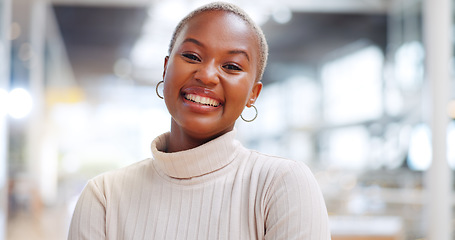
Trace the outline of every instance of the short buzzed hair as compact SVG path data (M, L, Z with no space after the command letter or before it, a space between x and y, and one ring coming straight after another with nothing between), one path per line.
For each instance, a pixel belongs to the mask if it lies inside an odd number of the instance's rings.
M255 34L260 48L259 53L258 74L256 78L256 82L262 79L267 61L268 55L268 45L265 37L261 29L248 15L244 10L234 4L222 2L214 2L203 6L191 12L179 22L175 29L169 46L168 53L170 55L174 47L177 38L185 25L192 19L200 14L205 12L216 11L223 11L227 12L232 13L244 20L247 25L252 29Z

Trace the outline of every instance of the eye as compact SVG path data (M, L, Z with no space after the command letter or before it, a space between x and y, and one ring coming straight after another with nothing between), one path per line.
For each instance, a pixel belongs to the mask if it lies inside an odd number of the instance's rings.
M191 62L201 62L201 60L196 54L190 53L185 53L181 54L184 58Z
M230 64L232 63L228 64L227 64L222 67L226 69L228 70L237 71L242 71L242 68L241 68L235 64Z

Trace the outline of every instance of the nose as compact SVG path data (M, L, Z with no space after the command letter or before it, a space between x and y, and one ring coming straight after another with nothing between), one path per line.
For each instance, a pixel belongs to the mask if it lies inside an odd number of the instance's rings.
M208 61L210 62L201 63L195 73L194 78L204 84L209 86L211 85L215 85L219 83L219 76L218 69L214 61Z

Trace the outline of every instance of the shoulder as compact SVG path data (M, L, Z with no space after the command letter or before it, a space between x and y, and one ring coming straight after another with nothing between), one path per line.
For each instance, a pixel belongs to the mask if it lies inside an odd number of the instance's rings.
M120 187L127 186L133 182L145 177L151 170L152 165L151 163L152 159L146 159L141 161L140 161L124 167L114 170L109 171L101 174L89 180L88 185L92 185L97 188L103 191L108 190L113 187Z
M314 177L309 167L303 162L285 158L271 155L258 152L254 150L250 150L251 154L250 155L250 160L252 160L257 164L262 165L263 170L270 172L273 172L274 177L283 177L290 174L297 175L301 177Z
M328 222L327 211L320 187L310 169L305 163L284 158L272 156L265 154L252 151L251 157L264 166L264 172L268 172L264 178L266 183L262 192L263 202L263 212L265 217L266 239L330 239L330 234L328 226Z
M303 162L293 160L262 153L253 150L249 150L250 152L248 159L245 163L246 167L250 169L251 179L257 179L258 183L262 184L264 189L268 194L280 192L283 188L287 188L288 190L295 189L300 189L300 191L319 191L319 186L310 168Z

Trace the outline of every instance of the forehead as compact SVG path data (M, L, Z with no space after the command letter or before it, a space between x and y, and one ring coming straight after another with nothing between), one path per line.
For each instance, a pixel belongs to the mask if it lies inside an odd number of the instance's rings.
M255 55L259 54L259 45L257 36L251 26L244 20L240 17L232 13L224 11L209 11L207 12L203 12L193 17L183 26L182 30L176 40L177 45L181 44L186 38L196 38L198 41L210 43L211 46L245 48Z

